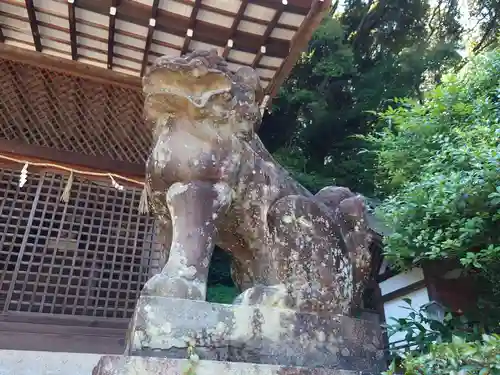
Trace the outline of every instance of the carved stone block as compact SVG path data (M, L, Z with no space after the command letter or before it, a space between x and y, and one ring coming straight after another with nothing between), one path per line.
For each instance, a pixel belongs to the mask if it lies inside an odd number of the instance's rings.
M201 359L289 366L306 366L310 368L320 367L371 372L382 368L383 353L381 349L382 343L380 327L377 323L338 315L321 315L297 312L293 310L259 306L217 304L200 301L159 297L143 296L138 301L135 314L131 322L127 354L153 357L186 358L189 345L193 348Z
M193 365L192 363L187 360L145 357L109 356L101 358L92 375L184 375L188 374L201 375L312 375L360 375L365 373L356 371L327 369L323 368L309 369L297 367L290 367L270 365L208 361L203 360Z

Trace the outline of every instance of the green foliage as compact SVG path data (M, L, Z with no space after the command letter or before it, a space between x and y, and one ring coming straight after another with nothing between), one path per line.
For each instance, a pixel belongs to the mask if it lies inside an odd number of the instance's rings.
M327 17L310 42L309 47L295 66L291 75L273 102L272 114L265 116L259 133L270 152L277 152L279 157L298 179L313 190L325 181L334 181L338 185L347 186L355 191L371 196L374 191L375 155L371 150L371 145L357 135L365 135L372 131L372 124L376 117L372 112L382 110L392 103L394 97L414 97L421 100L427 87L440 79L442 72L457 63L460 58L456 51L462 31L458 23L458 0L441 0L438 6L431 6L430 0L380 0L376 2L366 0L349 0L344 3L344 13ZM295 169L296 159L305 164Z
M404 370L404 375L500 375L500 335L483 335L481 340L471 341L467 341L459 337L453 337L452 341L448 343L434 344L430 347L429 353L421 355L408 354L403 360L402 366ZM384 375L392 375L396 373L396 367L394 362L390 368Z
M470 14L475 20L475 24L472 33L472 43L471 48L473 53L477 53L499 47L500 33L500 0L470 0L468 3Z
M217 246L216 245L211 259L208 277L208 286L222 285L229 286L235 286L231 276L231 255L226 251L222 249Z
M237 295L238 291L233 282L230 269L231 265L231 255L227 252L216 246L211 259L208 278L207 297L207 301L216 303L231 304Z
M334 185L335 179L323 176L315 171L307 172L308 164L303 154L300 150L280 149L273 154L276 160L281 164L287 167L287 169L294 178L301 184L313 193L315 193L325 186Z
M385 325L389 336L399 333L404 333L404 346L397 346L397 342L391 348L391 354L394 359L388 371L383 375L392 375L396 373L407 375L435 375L454 374L458 375L477 374L500 374L500 336L485 334L485 328L478 323L469 321L465 316L457 316L445 310L442 321L435 320L427 314L424 306L417 310L412 305L410 299L404 299L405 307L409 312L407 318L393 319L394 323Z
M391 351L394 356L398 357L403 349L407 352L422 354L428 353L435 343L451 343L454 337L459 337L467 341L480 340L485 331L478 323L472 323L464 315L458 316L445 309L443 321L439 321L428 316L424 306L417 310L413 307L410 299L404 299L405 306L401 306L409 311L407 317L398 319L392 318L393 322L385 325L389 337L398 334L404 334L404 346L397 342L392 345Z
M238 293L237 289L233 286L219 285L213 285L208 287L207 292L207 301L209 302L225 304L232 304Z
M500 260L500 167L500 51L495 51L478 57L457 74L447 76L442 84L431 91L423 105L409 99L398 101L396 108L390 108L381 115L386 127L372 138L378 149L379 171L378 180L379 188L390 195L379 208L379 212L393 231L392 235L386 238L386 256L399 266L430 260L446 258L458 258L466 266L482 269Z

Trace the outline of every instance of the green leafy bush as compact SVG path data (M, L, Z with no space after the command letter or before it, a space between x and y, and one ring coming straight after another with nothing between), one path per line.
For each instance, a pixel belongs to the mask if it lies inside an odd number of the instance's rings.
M467 342L464 338L454 337L450 343L433 344L427 354L417 356L410 354L405 356L401 366L404 370L403 375L500 375L500 335L483 335L481 340ZM394 361L390 369L383 374L388 375L392 375L396 373L396 366Z
M423 354L428 353L435 343L448 343L452 342L453 337L458 337L468 341L480 340L485 331L479 323L470 321L463 315L454 314L445 308L443 310L443 315L441 320L436 319L428 315L424 306L418 309L413 307L410 299L404 299L405 305L400 307L408 310L408 316L405 318L391 318L392 321L385 325L386 330L389 337L399 333L404 335L403 343L394 342L390 347L393 357L399 357L402 351Z
M487 375L500 374L500 335L487 335L483 326L476 322L471 322L464 316L454 314L444 309L443 314L433 314L436 316L429 316L424 305L419 310L413 307L410 299L404 299L405 305L401 306L409 311L407 318L393 319L393 323L385 325L389 337L397 333L404 333L404 343L395 342L389 347L393 361L389 370L384 375L402 374L407 375L433 375L450 374L461 375L476 374Z
M477 57L458 73L445 77L442 84L434 89L423 104L408 100L399 100L397 108L390 108L380 116L387 127L372 138L378 148L379 175L378 180L379 188L389 195L378 211L394 232L386 238L385 255L397 265L404 266L428 260L451 258L460 259L463 265L479 269L487 268L491 262L500 262L500 51L494 51Z

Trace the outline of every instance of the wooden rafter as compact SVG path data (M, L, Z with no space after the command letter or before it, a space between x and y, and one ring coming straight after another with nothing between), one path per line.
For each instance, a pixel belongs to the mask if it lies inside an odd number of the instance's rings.
M68 0L68 11L69 29L70 33L71 51L72 59L76 61L78 57L77 54L77 39L76 30L75 7L75 0Z
M260 48L253 61L251 66L255 69L266 52L266 45L272 32L276 26L284 11L286 6L287 6L288 2L287 0L281 0L281 7L277 8L273 17L267 26L262 38L261 48Z
M141 85L141 81L139 77L132 76L114 71L112 71L64 58L57 57L42 53L38 53L24 49L15 47L4 43L0 45L0 58L19 62L30 65L48 69L57 72L64 73L79 77L106 84L111 84L126 88L140 90Z
M202 2L200 9L215 13L224 16L234 19L239 12L235 13L224 9L221 9L212 5ZM267 26L269 21L267 20L254 17L248 14L243 14L242 20L254 23L263 26ZM281 28L292 31L294 32L298 30L298 26L296 26L278 22L278 27ZM242 5L243 1L241 1L240 6ZM279 5L279 1L277 4Z
M186 37L186 30L189 29L191 18L159 8L156 20L155 30L167 33L184 38ZM118 10L118 15L120 20L130 22L141 26L148 27L151 14L151 7L141 3L139 1L121 0ZM197 19L196 22L196 40L203 43L224 46L226 43L229 29L223 26ZM261 36L240 30L237 30L233 36L234 48L246 53L254 53L259 50L261 43ZM271 37L266 47L267 54L279 58L284 58L288 55L289 49L289 41ZM78 0L78 8L98 13L104 15L109 15L109 1L97 0ZM273 8L278 4L276 0L272 0ZM291 11L289 4L286 11Z
M240 6L231 26L229 37L228 41L224 49L222 56L223 58L227 58L229 54L230 50L233 46L233 41L232 39L235 34L239 24L243 18L245 12L249 2L249 0L242 0Z
M140 76L142 77L144 75L148 62L149 54L152 42L154 32L156 23L156 19L158 11L159 0L154 0L153 2L150 21L149 20L148 32L145 45L143 58L142 63Z
M113 49L114 43L115 28L116 14L117 10L118 0L112 0L112 4L109 10L109 17L108 36L108 40L107 63L107 68L112 70L113 63L114 47Z
M201 2L201 0L195 0L191 14L189 22L189 26L186 32L186 34L182 48L181 53L182 56L188 52L189 45L193 36L194 32L194 27L195 29L197 15L200 8Z
M287 8L290 12L298 14L307 15L311 5L311 0L288 0ZM272 8L276 10L280 9L282 5L280 0L252 0L251 3L257 5L263 6L268 8Z
M253 60L251 65L253 69L256 69L262 58L265 54L266 53L266 49L265 44L263 44L255 56Z
M36 18L36 14L33 2L33 0L25 0L25 4L29 19L30 26L36 51L41 52L42 50L41 38L40 35Z

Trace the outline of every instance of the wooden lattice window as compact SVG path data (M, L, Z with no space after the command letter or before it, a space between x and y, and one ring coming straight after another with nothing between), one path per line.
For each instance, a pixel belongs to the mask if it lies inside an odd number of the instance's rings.
M124 319L129 318L133 312L136 299L147 278L156 271L161 257L160 250L154 240L154 223L152 219L138 214L137 209L141 190L128 188L120 192L108 186L82 181L73 181L69 203L60 202L60 197L66 181L63 176L48 173L39 175L30 174L28 183L21 189L17 184L19 173L7 170L0 170L0 311L9 312L42 313L102 317Z
M48 147L63 151L92 156L101 156L114 160L143 165L147 156L152 141L150 130L144 123L142 115L143 100L140 88L126 88L111 84L105 84L50 70L0 58L0 119L0 139L12 140L37 146Z

